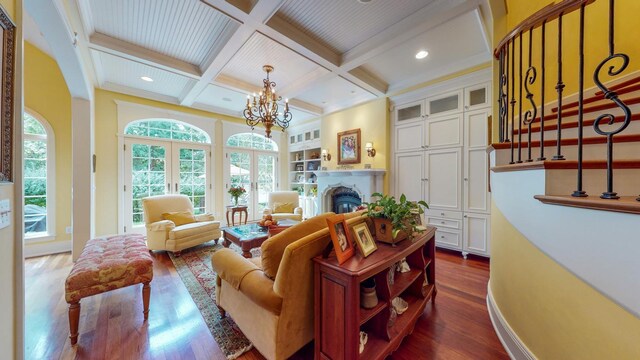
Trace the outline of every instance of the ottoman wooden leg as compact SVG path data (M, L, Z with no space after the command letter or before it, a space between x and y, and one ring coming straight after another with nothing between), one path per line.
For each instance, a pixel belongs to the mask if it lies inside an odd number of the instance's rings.
M143 303L143 307L144 319L147 320L148 318L149 309L150 291L150 287L149 283L144 283L143 286L142 291Z
M172 253L177 257L180 257L181 255L181 251L176 251Z
M220 313L222 318L226 317L226 312L223 308L218 305L217 306L218 310Z
M76 345L78 336L79 319L80 313L80 305L79 301L75 302L69 304L68 316L69 318L70 333L69 337L72 345Z

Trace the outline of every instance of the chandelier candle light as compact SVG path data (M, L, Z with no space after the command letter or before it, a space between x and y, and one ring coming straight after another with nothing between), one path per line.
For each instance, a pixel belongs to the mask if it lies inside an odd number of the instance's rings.
M264 89L260 92L258 97L254 92L252 102L250 95L247 95L247 100L246 107L243 113L247 123L253 130L256 125L262 122L266 130L266 137L271 139L271 128L275 125L280 126L283 132L289 126L292 116L289 111L288 100L285 99L284 112L279 112L279 106L277 102L282 100L282 97L276 95L275 91L276 83L269 80L269 74L275 69L270 65L264 65L263 70L267 73L267 77L263 81ZM282 118L278 118L281 114Z

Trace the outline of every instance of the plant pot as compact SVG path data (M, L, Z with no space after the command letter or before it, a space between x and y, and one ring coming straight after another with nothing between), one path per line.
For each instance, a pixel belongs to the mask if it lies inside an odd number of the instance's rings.
M375 229L375 237L377 241L393 244L397 243L407 238L406 232L400 231L394 239L393 234L393 226L390 219L382 218L373 218Z

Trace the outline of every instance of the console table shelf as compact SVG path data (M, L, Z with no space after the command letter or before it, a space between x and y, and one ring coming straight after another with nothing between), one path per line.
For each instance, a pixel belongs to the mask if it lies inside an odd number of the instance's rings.
M378 250L365 259L359 253L339 266L335 257L326 258L318 257L314 259L315 269L315 359L383 359L397 349L403 338L412 332L417 320L422 314L427 303L435 298L436 293L435 278L435 228L430 227L423 233L418 235L412 240L405 240L393 247L383 243L377 243ZM360 282L373 277L376 282L376 292L379 302L373 309L364 309L360 307ZM395 272L393 284L388 283L390 271L394 271L393 265L405 257L411 270L405 273ZM399 296L408 303L408 308L403 314L397 315L393 309L392 300ZM368 334L368 341L362 354L359 353L359 333L362 329Z

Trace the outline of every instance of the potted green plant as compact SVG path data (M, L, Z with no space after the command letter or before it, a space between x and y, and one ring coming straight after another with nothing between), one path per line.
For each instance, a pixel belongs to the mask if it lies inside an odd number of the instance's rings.
M378 198L375 202L365 203L366 209L365 214L373 219L375 227L375 232L376 240L392 244L394 244L408 237L412 237L414 233L419 233L423 231L419 226L416 215L424 214L424 209L428 209L428 205L424 200L414 201L409 201L403 193L398 201L392 196L385 195L378 193L374 193L371 198Z

